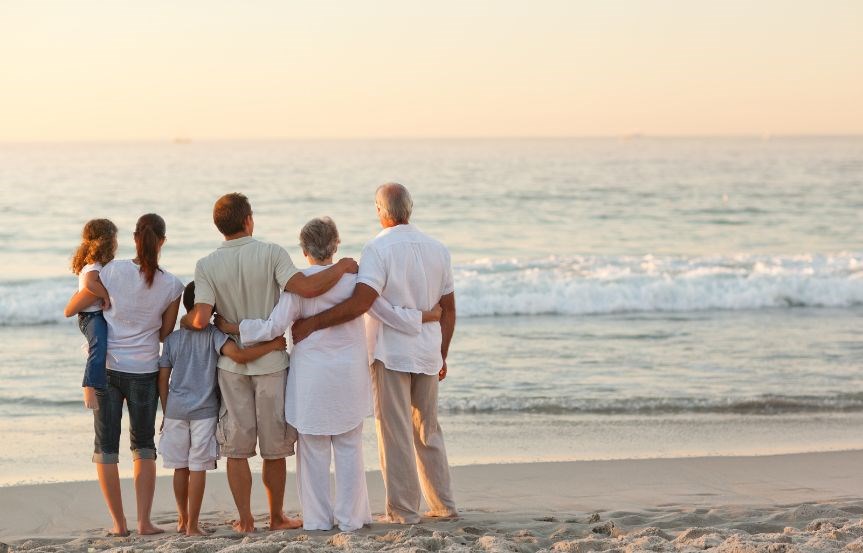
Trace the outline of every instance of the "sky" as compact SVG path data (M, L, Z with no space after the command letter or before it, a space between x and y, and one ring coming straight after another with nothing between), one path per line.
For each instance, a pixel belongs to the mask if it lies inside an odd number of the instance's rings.
M123 0L0 0L0 141L156 140L197 139L599 136L628 135L863 134L863 2L856 0L710 0L575 0L323 1Z

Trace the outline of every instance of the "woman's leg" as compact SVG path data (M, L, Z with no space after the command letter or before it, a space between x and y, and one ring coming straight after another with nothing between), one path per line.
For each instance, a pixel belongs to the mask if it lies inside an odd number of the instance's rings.
M156 472L156 464L154 459L147 459L139 458L134 461L134 483L136 495L138 530L139 534L144 535L163 533L164 530L152 524L150 517L155 488Z
M101 490L113 522L111 533L119 535L128 535L128 530L123 508L118 468L118 456L123 399L121 391L111 383L106 389L97 391L98 408L94 412L94 429L95 433L93 461L96 465L97 475Z
M298 493L303 513L303 529L308 530L330 530L333 526L333 506L331 496L330 483L331 437L315 435L299 434L297 449L297 459L296 464Z
M154 439L155 431L155 418L158 404L157 374L124 376L128 383L127 402L130 419L130 441L134 462L134 482L136 494L138 531L142 535L162 533L164 530L153 525L150 518L155 488L156 470L156 451Z
M342 531L352 531L372 522L364 467L362 447L362 432L363 424L348 432L332 437L335 462L336 482L336 495L334 515L336 523Z
M123 509L119 475L117 464L96 464L98 478L101 490L113 522L113 526L110 531L113 535L124 536L129 534Z

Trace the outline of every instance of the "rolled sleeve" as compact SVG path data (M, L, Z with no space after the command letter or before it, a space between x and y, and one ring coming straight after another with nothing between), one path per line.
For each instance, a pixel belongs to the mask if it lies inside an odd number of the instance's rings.
M274 254L276 258L275 265L274 275L280 290L284 291L288 281L299 271L294 264L288 252L280 246L273 244Z
M363 250L360 261L357 282L365 284L373 288L380 296L386 283L386 269L380 255L375 248L370 245L366 245Z
M447 295L454 292L454 280L451 259L449 252L447 251L445 259L445 276L443 285L442 290L442 296Z
M215 294L215 290L210 280L202 263L203 260L199 260L196 265L194 281L195 281L195 304L200 303L215 306L216 299Z

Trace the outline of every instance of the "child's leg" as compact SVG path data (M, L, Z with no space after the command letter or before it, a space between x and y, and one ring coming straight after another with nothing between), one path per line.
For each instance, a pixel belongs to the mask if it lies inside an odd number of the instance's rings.
M189 518L188 506L190 481L190 472L188 468L179 468L174 470L173 485L178 514L177 533L184 533L187 531Z
M354 531L371 522L371 514L368 496L362 449L362 431L363 425L361 422L356 428L346 433L338 435L332 437L335 462L336 496L334 514L335 522L342 531Z
M190 431L188 421L165 418L158 447L158 453L162 455L163 467L169 469L174 469L173 487L177 506L178 517L177 532L182 533L186 532L188 524L189 462L188 454L190 443Z
M94 389L103 389L107 386L106 365L107 341L107 324L101 312L79 313L79 328L88 341L88 356L82 385L84 389L84 399L85 407L92 409L97 409L97 403Z
M206 471L191 471L189 479L188 498L188 514L186 534L189 536L196 535L204 535L199 526L199 517L205 488L206 478Z
M188 501L188 522L186 532L188 536L204 534L199 526L199 518L205 487L207 470L212 470L216 468L216 462L219 457L218 446L215 435L218 420L216 416L212 418L189 421L190 427L189 467L190 471Z

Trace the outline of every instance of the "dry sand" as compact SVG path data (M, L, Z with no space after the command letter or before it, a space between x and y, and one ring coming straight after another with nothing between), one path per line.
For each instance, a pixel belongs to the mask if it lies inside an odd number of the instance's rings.
M202 520L213 535L203 538L187 538L171 532L153 537L107 538L101 527L108 519L95 482L52 484L0 488L0 539L16 551L157 551L273 553L293 551L502 551L506 552L583 551L858 551L863 553L863 450L759 457L732 457L485 465L453 468L453 476L463 517L454 521L427 520L410 527L379 523L355 533L289 531L256 533L246 536L234 533L224 524L232 515L232 504L223 473L210 475ZM159 478L153 519L169 531L175 522L170 478ZM372 510L381 511L383 494L379 472L368 473ZM130 523L134 517L131 483L124 480L124 498ZM263 525L262 487L257 483L253 503ZM287 508L298 507L294 488L288 487Z

